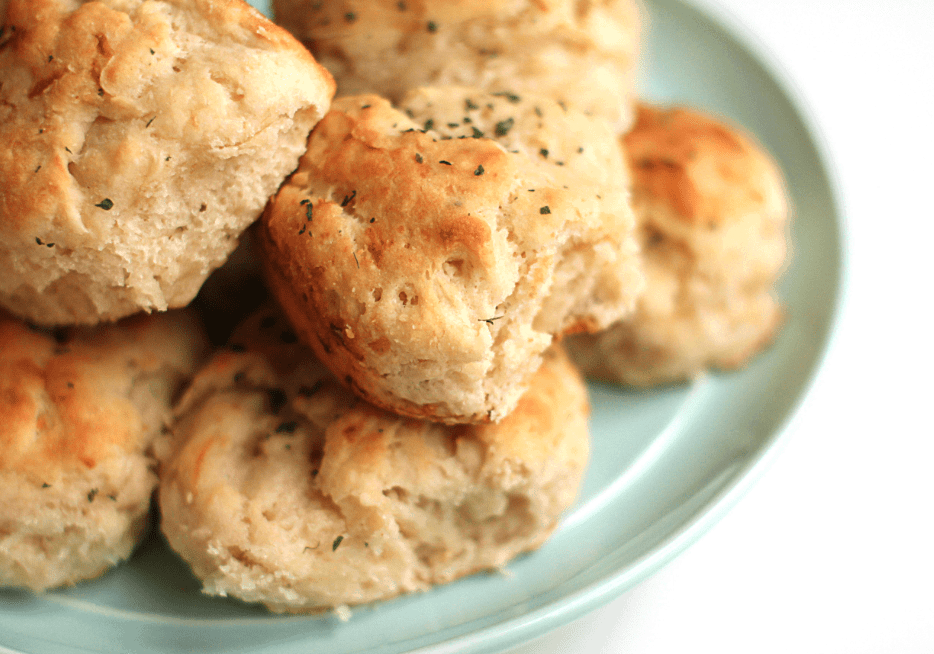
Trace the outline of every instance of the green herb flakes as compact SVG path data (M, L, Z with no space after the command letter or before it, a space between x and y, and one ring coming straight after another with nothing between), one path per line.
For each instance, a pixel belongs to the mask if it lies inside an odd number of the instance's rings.
M508 119L498 122L495 127L495 134L500 137L505 136L514 125L514 119L510 117Z
M498 97L504 97L510 102L514 104L521 102L521 97L515 93L507 92L499 92L491 94Z

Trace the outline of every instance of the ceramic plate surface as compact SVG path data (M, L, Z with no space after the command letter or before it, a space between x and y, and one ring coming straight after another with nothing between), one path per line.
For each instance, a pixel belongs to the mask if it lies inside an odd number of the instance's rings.
M831 334L841 291L843 245L832 185L817 142L792 93L749 37L723 17L714 17L675 0L645 0L650 22L642 87L647 99L684 103L724 115L756 135L782 165L795 209L792 261L780 289L790 317L775 346L740 373L711 376L692 385L640 393L592 383L593 459L579 500L553 538L538 551L512 562L507 574L482 574L424 593L354 610L349 623L330 615L281 617L237 602L200 596L197 582L157 535L145 542L131 560L100 579L39 597L17 591L0 591L0 649L36 654L87 652L260 652L266 654L440 652L494 652L530 639L592 610L651 574L684 549L719 518L762 471L815 374Z

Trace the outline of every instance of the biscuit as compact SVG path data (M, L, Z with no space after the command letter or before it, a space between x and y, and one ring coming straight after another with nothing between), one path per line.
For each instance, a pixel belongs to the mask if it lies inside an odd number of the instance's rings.
M540 98L485 94L458 87L413 91L398 111L376 96L341 97L313 132L299 168L270 203L257 228L257 241L270 286L299 332L336 376L370 402L397 413L450 423L496 421L510 413L555 335L604 328L630 311L641 286L625 172L618 144L608 124Z
M340 95L375 93L398 103L406 92L417 87L453 85L471 86L495 92L536 93L611 119L621 131L630 124L641 33L639 9L635 0L599 0L590 3L573 0L497 0L482 2L399 0L344 1L328 0L273 0L276 20L308 45L312 52L336 77Z
M295 167L312 127L327 109L334 90L332 78L293 37L240 0L105 0L99 3L58 0L10 0L0 18L0 264L0 307L42 325L94 324L134 313L183 306L194 297L204 279L236 247L239 234L257 218L268 198Z
M0 584L40 591L92 578L129 556L146 525L152 491L156 484L155 461L149 450L153 440L171 418L171 401L205 355L205 340L197 322L187 313L174 312L135 318L99 328L50 334L34 331L15 318L0 317Z
M633 201L645 266L646 288L634 314L601 334L569 338L568 349L588 376L640 386L688 380L710 369L737 369L772 341L783 321L783 312L773 290L786 261L790 214L781 173L765 151L751 139L723 121L686 108L665 109L646 105L638 108L636 125L622 140L633 174Z
M220 351L197 375L179 405L172 436L160 440L160 503L163 534L203 582L204 593L263 603L276 612L312 611L370 602L425 589L481 570L500 568L518 554L537 548L555 528L561 513L575 501L589 452L587 389L563 352L551 349L515 411L498 425L448 426L395 416L361 401L339 384L296 338L278 311L262 310L236 334L229 349Z

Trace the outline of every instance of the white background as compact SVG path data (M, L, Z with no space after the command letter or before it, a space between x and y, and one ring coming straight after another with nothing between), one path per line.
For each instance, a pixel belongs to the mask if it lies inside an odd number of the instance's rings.
M746 26L802 97L826 145L838 178L847 240L847 290L834 344L779 456L763 478L713 530L655 576L596 611L509 654L691 653L933 653L934 649L934 402L934 50L934 0L781 0L693 0Z

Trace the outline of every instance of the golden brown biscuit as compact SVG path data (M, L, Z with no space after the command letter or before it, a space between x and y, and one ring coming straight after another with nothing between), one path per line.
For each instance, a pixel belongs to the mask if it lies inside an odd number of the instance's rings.
M239 234L257 218L268 198L295 167L310 129L328 108L334 82L295 39L240 0L106 0L97 3L60 0L10 0L0 19L0 264L0 306L38 324L92 324L142 311L187 305L209 273L235 248Z
M257 241L271 286L298 331L335 375L368 401L401 414L452 423L499 420L512 410L555 335L604 328L631 310L641 286L623 165L616 139L606 123L540 98L484 94L455 87L414 91L397 111L376 95L341 98L313 132L299 168L271 202L258 226Z
M410 89L426 86L464 85L496 92L536 93L611 119L621 131L631 123L634 83L640 40L640 15L635 0L486 0L467 2L460 0L273 0L276 20L305 42L319 60L335 75L341 95L376 93L398 103Z
M552 349L514 412L497 425L451 427L395 416L360 401L335 381L296 337L277 310L264 310L255 315L196 377L179 406L173 437L160 442L160 499L162 529L172 547L191 565L207 593L263 603L274 611L306 611L364 603L420 590L484 569L499 568L520 553L538 547L554 529L561 513L575 500L589 451L586 388L562 351Z
M709 368L730 369L740 367L772 340L782 321L782 311L774 295L774 287L786 261L789 212L781 173L765 151L752 140L721 120L684 108L663 109L646 105L639 107L635 126L622 140L633 173L633 200L645 265L646 289L633 315L601 334L570 339L569 348L575 360L589 376L642 386L691 379Z
M173 312L128 320L92 330L61 332L54 336L32 330L16 319L0 317L0 584L39 591L95 577L130 554L146 523L151 494L156 483L155 462L149 450L155 436L169 423L173 398L204 355L205 341L197 322L187 313Z

